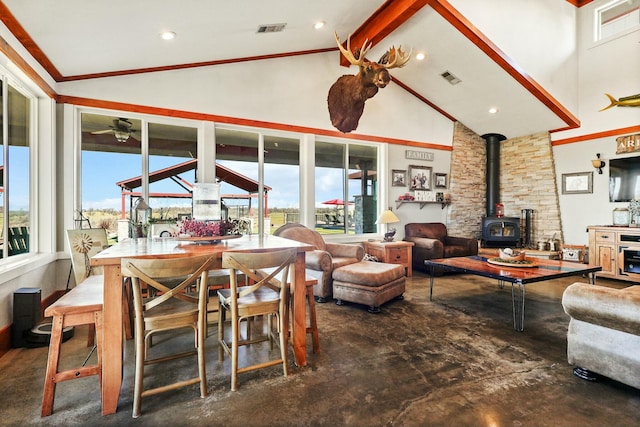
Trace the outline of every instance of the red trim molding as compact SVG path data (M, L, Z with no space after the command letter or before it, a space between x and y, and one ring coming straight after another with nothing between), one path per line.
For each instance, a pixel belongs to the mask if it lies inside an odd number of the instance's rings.
M594 0L567 0L567 2L579 8L588 4L592 2Z
M30 36L17 20L4 3L5 2L0 1L0 19L27 50L34 57L36 61L42 65L53 78L58 82L62 75ZM4 39L2 43L6 43Z
M64 82L109 77L137 74L141 74L201 67L229 64L270 59L322 53L333 51L338 51L337 47L326 48L310 50L289 52L274 54L246 57L182 64L135 69L98 73L70 76L60 78L59 82Z
M448 151L452 151L452 147L432 143L353 133L347 134L331 130L256 120L178 110L101 100L70 96L60 95L55 98L57 102L89 107L119 110L155 115L207 121L246 126L301 133L310 133L318 135L350 139L410 146Z
M56 94L54 90L46 82L8 43L4 38L0 36L0 52L7 56L11 62L12 62L31 79L51 98L55 98ZM0 10L0 17L2 13ZM2 6L1 1L0 6Z
M627 134L640 132L640 125L635 125L637 126L633 126L605 131L568 138L552 141L551 145L555 146L586 141L603 138Z
M0 358L6 354L11 348L11 329L12 325L10 324L0 330Z

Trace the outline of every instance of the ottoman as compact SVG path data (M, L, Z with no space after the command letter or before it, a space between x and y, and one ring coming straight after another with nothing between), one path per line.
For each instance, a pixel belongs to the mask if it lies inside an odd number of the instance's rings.
M390 300L396 298L401 299L405 289L405 269L403 265L364 261L350 264L338 268L333 271L333 296L336 300L336 304L341 305L346 301L362 304L369 306L368 311L374 313L378 313L381 305Z

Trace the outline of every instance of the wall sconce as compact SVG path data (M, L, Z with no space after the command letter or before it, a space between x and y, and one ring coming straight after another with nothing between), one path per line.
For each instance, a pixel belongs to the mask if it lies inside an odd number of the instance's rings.
M593 167L597 169L599 174L603 174L602 169L606 164L605 162L600 159L600 153L597 153L597 159L591 160Z
M379 217L376 222L376 224L385 224L396 223L401 221L399 219L390 209L383 212ZM393 241L396 230L394 229L389 230L387 225L387 231L384 237L384 242L389 242Z

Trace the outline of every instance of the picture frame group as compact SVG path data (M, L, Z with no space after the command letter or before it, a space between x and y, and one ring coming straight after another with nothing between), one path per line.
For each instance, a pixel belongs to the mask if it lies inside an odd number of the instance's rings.
M395 187L405 187L409 184L410 190L417 191L429 191L435 188L443 189L448 187L448 177L446 173L433 173L431 166L410 165L408 171L394 169L391 173L391 185Z

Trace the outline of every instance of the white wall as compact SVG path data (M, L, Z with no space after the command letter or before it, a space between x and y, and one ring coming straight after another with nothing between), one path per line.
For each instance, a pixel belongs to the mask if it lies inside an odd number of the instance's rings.
M578 95L577 84L578 62L576 36L576 8L567 1L549 0L450 0L451 4L459 11L504 52L565 107L575 114L578 110Z
M555 140L623 128L640 124L640 109L615 107L602 112L598 111L610 104L604 93L611 93L616 99L636 94L640 91L640 29L622 36L596 43L593 40L593 13L596 8L608 2L608 0L597 0L579 9L578 18L579 72L578 76L579 88L579 116L581 128L552 134L552 139Z
M579 70L578 78L579 86L579 116L582 126L578 129L553 133L551 139L555 141L571 137L582 136L640 125L640 108L627 108L615 107L602 112L597 111L609 104L604 92L610 93L617 98L637 94L640 87L640 30L596 44L593 40L593 13L596 8L608 2L608 0L597 0L579 9L578 18ZM606 225L612 223L612 211L617 207L626 207L629 203L610 203L608 195L608 159L630 155L615 155L617 135L554 146L553 150L559 187L558 189L565 242L572 244L586 244L588 240L586 230L587 225ZM562 173L594 171L593 194L561 195ZM591 160L596 158L596 153L601 153L601 157L607 164L600 176L591 165Z

